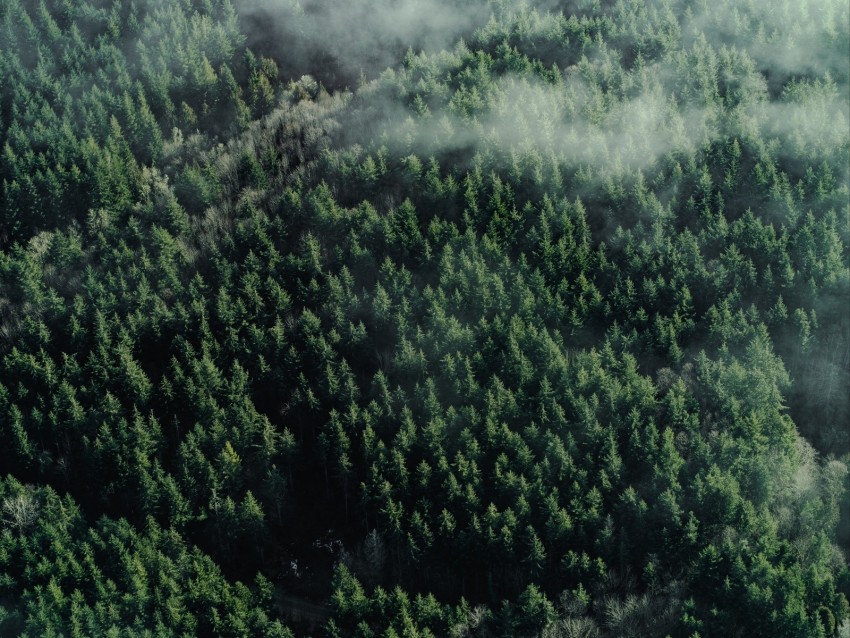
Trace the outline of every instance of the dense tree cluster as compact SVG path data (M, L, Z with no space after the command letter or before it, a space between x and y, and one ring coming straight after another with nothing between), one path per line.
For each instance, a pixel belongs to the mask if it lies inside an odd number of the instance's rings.
M238 132L252 119L269 111L273 103L278 69L273 61L256 57L244 47L235 12L229 2L161 2L127 3L47 1L38 3L9 0L0 7L0 69L4 87L0 100L0 142L3 146L0 179L4 216L0 230L2 244L23 243L39 232L86 221L89 210L121 220L140 196L140 167L167 165L182 137L201 132L216 137ZM183 159L184 180L191 183L191 165Z
M336 48L305 52L317 3L286 7L298 47L267 43L252 53L258 3L45 1L0 0L0 440L0 634L31 636L629 636L834 636L850 631L850 168L850 24L840 2L743 2L458 2L458 11L486 17L452 47L400 51L396 63L351 89L300 74Z

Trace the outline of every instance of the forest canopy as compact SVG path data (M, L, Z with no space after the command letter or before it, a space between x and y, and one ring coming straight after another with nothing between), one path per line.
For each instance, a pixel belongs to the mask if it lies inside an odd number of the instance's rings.
M467 637L850 637L850 14L844 1L551 0L169 0L0 0L0 608L0 636Z

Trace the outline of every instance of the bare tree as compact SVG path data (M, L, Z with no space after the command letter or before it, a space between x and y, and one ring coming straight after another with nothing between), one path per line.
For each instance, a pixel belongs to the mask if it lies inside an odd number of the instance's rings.
M24 531L33 525L39 513L39 507L33 495L30 491L21 491L16 494L4 496L2 502L3 523L20 531Z

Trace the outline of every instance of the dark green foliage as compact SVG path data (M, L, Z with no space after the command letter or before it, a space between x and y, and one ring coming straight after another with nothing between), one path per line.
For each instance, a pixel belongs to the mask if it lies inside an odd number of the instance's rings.
M850 627L848 566L850 277L848 75L845 52L850 31L835 1L807 13L791 2L775 13L754 2L694 7L678 2L486 4L490 18L447 51L399 54L390 68L352 93L329 94L311 77L289 76L319 58L260 42L277 60L252 54L239 29L268 14L240 2L241 23L228 2L34 3L0 0L0 436L0 635L466 636L833 636ZM818 52L806 63L792 56L806 45Z
M44 636L67 632L74 636L149 635L292 636L291 632L269 617L271 595L269 581L258 575L253 591L240 584L230 585L210 558L188 546L178 533L161 529L150 518L139 532L126 521L102 517L96 524L88 525L72 498L61 498L50 488L32 489L8 477L0 485L0 501L3 511L2 561L0 567L4 576L0 596L5 614L0 617L3 635Z
M82 222L90 209L103 211L122 222L139 195L138 166L161 166L176 149L178 140L199 130L208 135L223 137L240 130L249 122L243 91L258 113L270 110L276 94L268 80L277 78L272 60L242 62L244 36L239 32L230 2L192 3L147 2L143 3L27 2L11 0L0 7L0 64L5 88L0 96L0 145L4 148L0 169L0 194L5 213L0 230L1 246L25 242L40 231L66 227L74 221ZM234 71L242 77L241 86L234 78Z

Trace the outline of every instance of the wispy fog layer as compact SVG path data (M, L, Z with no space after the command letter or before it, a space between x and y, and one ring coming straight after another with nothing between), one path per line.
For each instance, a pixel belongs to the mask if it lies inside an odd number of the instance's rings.
M668 0L649 12L630 14L630 3L617 3L612 10L628 17L635 33L611 34L620 50L628 49L622 39L634 38L634 49L644 49L646 33L664 34L682 41L677 54L656 56L644 69L630 70L636 89L624 90L615 104L582 78L588 68L601 72L624 63L604 47L591 49L581 69L564 70L564 83L554 86L504 76L493 90L498 96L497 107L481 114L457 107L459 100L410 126L407 113L392 96L371 95L360 116L364 131L399 132L390 142L425 145L410 151L425 153L484 144L488 140L561 152L567 149L570 163L619 162L623 167L642 168L672 150L689 150L727 131L718 128L713 107L705 107L707 85L717 80L729 108L740 102L735 122L744 126L766 127L765 133L782 138L790 151L811 153L811 147L830 146L847 131L847 98L828 88L820 100L784 94L778 104L763 105L794 76L807 73L830 77L841 87L847 84L850 29L847 7L841 0L758 2L754 0L692 3ZM236 7L249 35L249 45L280 60L282 76L295 78L310 72L330 89L353 88L399 62L407 50L430 52L453 48L460 38L470 38L495 13L536 11L537 41L550 29L556 32L573 12L601 12L600 3L544 0L511 4L494 0L237 0ZM517 22L515 33L528 32L528 20ZM718 78L720 63L736 72Z
M485 0L471 0L464 2L445 0L300 0L238 0L236 6L249 34L249 46L286 62L292 67L281 71L292 78L309 71L331 88L355 87L361 77L370 78L397 61L407 49L436 51L453 44L457 39L485 22L491 13L490 3Z
M724 0L718 3L698 3L686 16L684 33L686 37L703 36L714 45L732 45L748 51L762 69L784 73L847 73L848 47L848 8L846 2L835 0L783 0L767 2Z
M835 65L838 75L849 65L839 62L842 42L848 42L850 30L835 0L819 0L808 5L786 4L770 9L752 3L726 9L709 11L705 5L666 8L681 12L679 33L686 42L684 49L626 69L603 44L578 63L562 70L557 83L506 74L484 89L463 87L425 111L400 105L396 95L369 87L360 92L359 109L352 115L353 133L359 142L378 136L385 145L421 155L466 149L508 148L553 153L568 166L589 166L606 170L646 168L671 152L691 153L718 139L731 137L776 139L781 145L781 155L810 161L848 144L848 104L836 81L789 80L788 73L815 70L813 65ZM453 55L444 58L423 56L423 65L436 65L430 76L450 73L457 57L469 52L460 44ZM794 68L778 57L775 68L764 68L772 59L763 52L776 46L801 55L803 47L809 52ZM536 15L537 32L556 31L564 14ZM784 76L781 95L771 96L771 77ZM594 76L611 76L614 87L603 92ZM746 40L747 28L758 28L759 38ZM422 34L440 23L425 21ZM817 68L817 74L834 77L828 68ZM420 34L411 23L403 27ZM461 12L463 23L472 15Z

